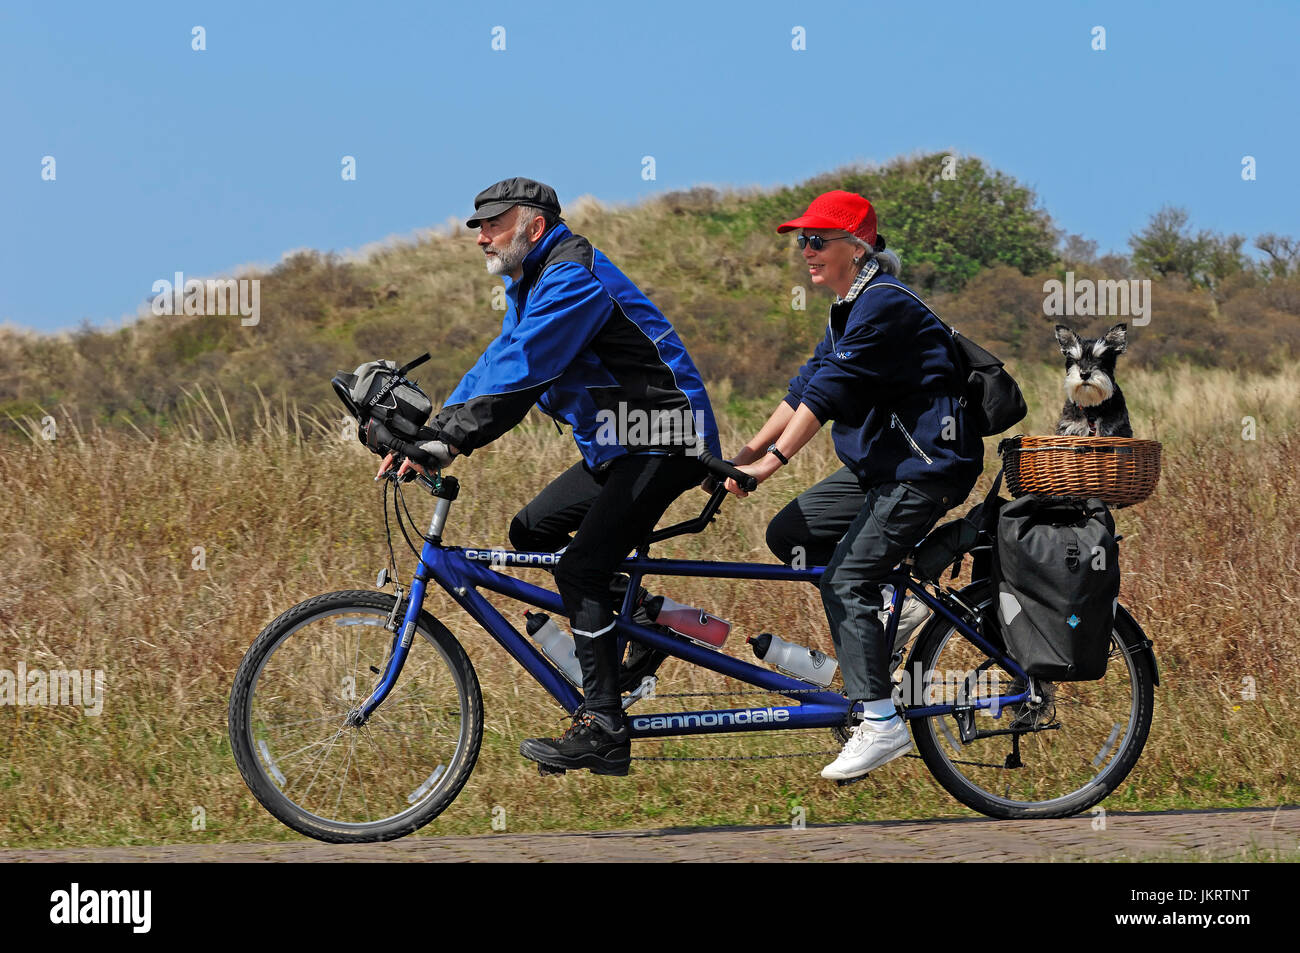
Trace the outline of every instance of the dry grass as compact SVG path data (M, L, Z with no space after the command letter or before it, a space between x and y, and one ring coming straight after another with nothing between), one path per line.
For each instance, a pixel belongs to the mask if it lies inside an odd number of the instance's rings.
M339 437L330 409L316 416L262 402L255 431L234 438L220 395L193 393L191 419L166 438L79 431L67 420L53 443L40 440L34 419L22 422L33 439L0 450L0 485L6 505L0 591L0 668L101 668L108 678L103 715L89 718L68 707L0 709L0 844L34 846L292 838L252 800L234 766L225 734L226 703L236 665L258 630L287 606L323 591L366 587L387 558L371 455ZM1259 377L1177 369L1124 376L1139 434L1165 440L1165 467L1158 495L1136 508L1120 511L1125 601L1154 641L1162 678L1151 741L1128 783L1106 803L1115 810L1295 802L1292 767L1300 758L1297 598L1300 488L1293 474L1300 452L1300 383L1295 375ZM482 758L463 794L425 833L489 832L493 806L504 806L510 830L788 822L797 803L811 822L965 814L913 758L896 763L862 784L839 790L815 778L820 760L637 766L630 778L540 778L517 754L518 739L560 726L559 709L495 644L436 593L428 603L467 646L483 686L488 721ZM449 543L500 545L513 512L576 456L549 425L525 426L455 467L465 489L452 514ZM766 628L822 649L831 648L815 590L794 584L677 580L670 595L729 618L736 624L727 651L747 654L743 636ZM767 561L762 535L767 521L791 496L837 466L825 433L754 498L729 504L711 531L664 545L661 555ZM662 742L665 752L710 755L829 749L827 731ZM1027 369L1032 433L1050 428L1059 399L1055 375ZM724 421L724 449L739 446L768 405L735 403ZM669 662L661 691L717 690L717 677ZM704 497L691 493L669 516L694 513ZM1242 440L1242 419L1256 418L1258 439ZM195 807L206 812L206 832L190 829ZM191 569L198 545L205 549L206 569Z

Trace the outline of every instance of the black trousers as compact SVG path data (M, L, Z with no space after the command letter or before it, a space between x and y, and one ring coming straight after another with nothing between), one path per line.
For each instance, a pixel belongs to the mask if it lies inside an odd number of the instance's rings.
M615 577L618 564L651 532L666 509L681 494L704 479L705 469L697 458L685 455L629 454L618 458L604 471L594 472L580 462L561 474L516 515L510 527L510 540L515 549L553 552L565 548L555 572L556 584L570 621L583 674L583 688L587 710L621 716L621 701L618 687L619 661L614 627Z
M847 693L853 701L889 698L892 690L888 663L892 647L886 643L878 615L882 607L881 585L902 557L925 537L947 511L961 503L972 488L934 481L880 484L864 490L846 466L801 494L774 517L767 530L768 546L781 561L806 566L825 565L820 590Z
M767 545L776 558L786 564L798 563L798 568L826 565L849 527L862 509L867 497L856 476L846 466L841 468L803 492L783 508L770 522L766 534Z

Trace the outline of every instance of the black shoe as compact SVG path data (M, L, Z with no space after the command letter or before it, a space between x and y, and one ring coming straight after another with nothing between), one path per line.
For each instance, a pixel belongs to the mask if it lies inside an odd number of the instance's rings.
M630 736L625 718L621 712L616 715L598 714L579 709L570 728L559 739L527 739L520 744L520 755L553 770L588 769L599 775L625 776L629 773L630 757Z
M635 642L630 641L627 646L626 656L620 667L619 678L619 693L635 691L645 678L655 674L658 668L668 656L666 652ZM652 621L644 608L644 603L650 594L642 587L638 593L638 599L632 615L632 621L639 625L651 628L664 634L672 634L671 630Z
M668 656L665 652L637 642L628 642L626 658L620 666L619 677L619 693L635 691L645 678L655 674L658 668ZM663 627L655 626L650 626L668 632Z

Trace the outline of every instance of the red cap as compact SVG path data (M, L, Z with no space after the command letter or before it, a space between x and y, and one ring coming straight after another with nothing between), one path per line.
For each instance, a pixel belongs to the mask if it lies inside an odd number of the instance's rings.
M873 246L877 236L876 213L870 202L858 194L840 190L832 190L816 197L803 215L778 227L777 232L782 233L801 228L829 228L845 230Z

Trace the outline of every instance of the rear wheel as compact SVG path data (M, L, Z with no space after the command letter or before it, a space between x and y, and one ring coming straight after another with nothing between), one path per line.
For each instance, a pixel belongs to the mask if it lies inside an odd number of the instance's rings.
M368 591L342 591L315 597L283 613L257 637L237 671L229 709L229 732L235 760L250 790L269 812L292 829L321 840L336 843L385 841L408 834L434 819L459 794L476 762L484 726L479 681L463 648L445 626L423 612L403 669L389 696L362 727L351 725L348 716L378 684L396 637L385 625L396 598L391 594Z
M996 718L987 709L965 717L968 740L962 740L963 717L955 714L912 719L912 728L918 751L938 782L960 802L992 818L1061 818L1079 813L1103 800L1124 780L1141 754L1152 719L1154 671L1142 631L1121 607L1112 631L1110 657L1104 678L1095 681L1050 683L1032 680L1038 699L1003 709ZM1022 683L963 637L951 623L936 617L920 637L906 668L905 699L910 707L1018 694ZM992 603L992 587L981 583L962 592L963 601L983 614Z

